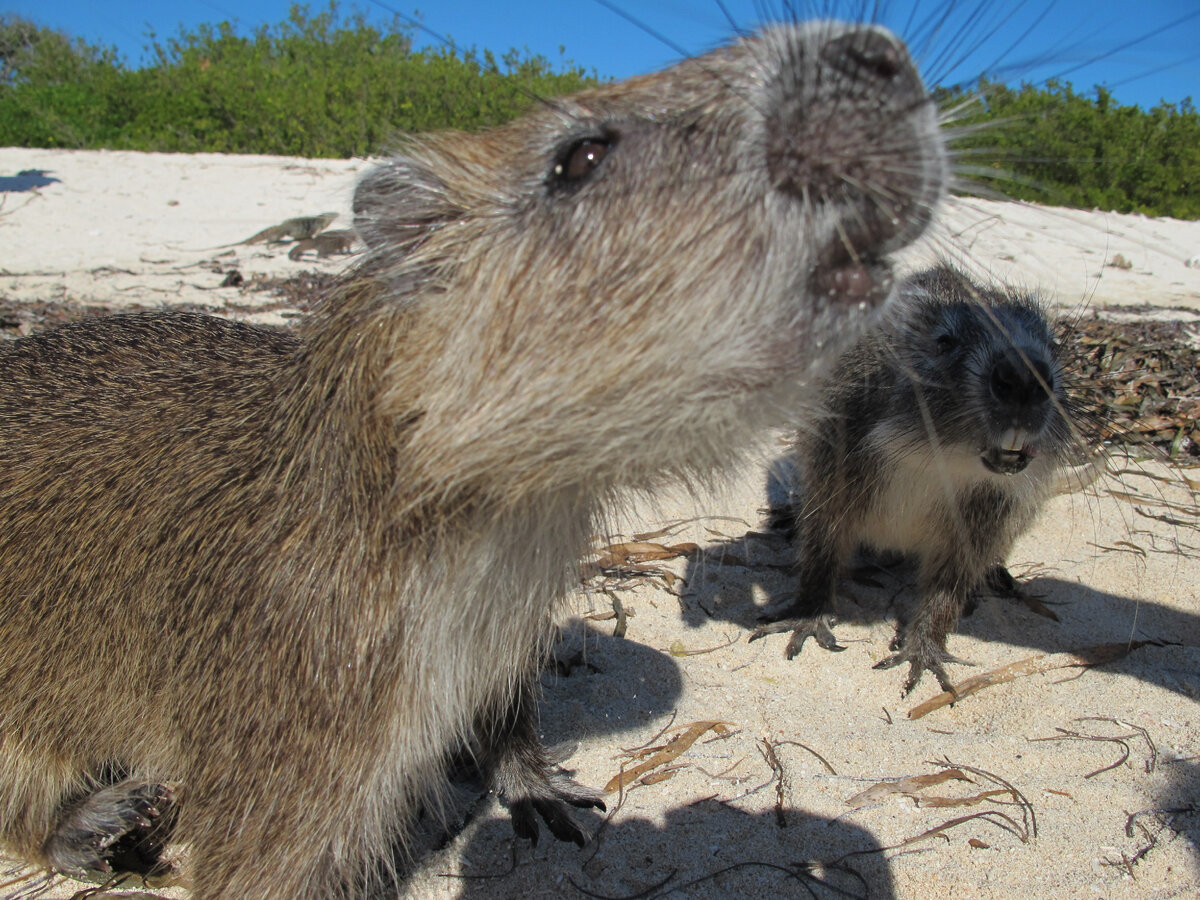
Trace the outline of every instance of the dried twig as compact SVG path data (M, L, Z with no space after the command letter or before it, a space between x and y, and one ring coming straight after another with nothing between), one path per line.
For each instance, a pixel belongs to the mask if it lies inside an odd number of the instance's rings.
M1089 716L1075 719L1075 721L1097 721L1109 723L1132 729L1132 733L1119 735L1091 735L1056 727L1059 735L1028 739L1033 742L1073 740L1114 743L1122 747L1122 755L1117 761L1087 774L1084 778L1090 778L1117 768L1127 762L1131 752L1128 740L1140 736L1148 746L1150 757L1145 764L1146 773L1153 772L1157 762L1157 750L1147 730L1139 726L1134 726L1109 717Z
M698 766L696 768L707 777L714 780L722 780L736 782L740 782L743 778L748 776L735 776L728 774L738 767L745 761L744 755L725 769L717 773L711 773L702 767Z
M790 740L776 742L776 747L780 746L791 745L797 746L806 751L820 761L829 774L837 776L837 773L829 762L825 758L810 747L800 742Z
M644 761L629 769L623 769L606 784L603 792L611 793L622 789L626 786L652 770L671 762L691 747L694 742L707 731L714 730L720 733L725 733L730 723L712 720L693 723L661 748L654 748L654 752ZM650 753L648 749L641 753Z
M572 878L568 876L568 880L575 889L586 896L600 900L639 900L650 897L674 878L678 870L673 868L665 877L658 882L634 894L615 896L602 894L583 888Z
M1023 821L1027 820L1026 827L1029 835L1036 837L1038 832L1035 809L1030 801L1024 796L1022 792L1008 781L992 772L968 765L951 762L948 758L941 762L934 761L936 765L968 772L979 777L1000 785L1012 795L1015 801L1022 809Z
M624 753L628 755L634 755L655 743L663 735L670 730L678 714L678 710L674 710L666 725L647 741L641 745L631 748L621 748Z
M1154 640L1144 640L1100 645L1073 653L1039 654L966 679L954 687L954 692L943 692L911 709L908 714L909 719L918 719L937 709L956 703L987 687L1012 681L1018 678L1062 668L1085 668L1108 663L1122 658L1132 651L1146 645L1159 646L1173 645L1173 643Z
M776 793L776 802L774 808L777 826L781 828L787 828L787 823L784 810L785 794L787 787L786 777L781 763L771 742L765 738L760 740L762 745L761 753L775 775Z

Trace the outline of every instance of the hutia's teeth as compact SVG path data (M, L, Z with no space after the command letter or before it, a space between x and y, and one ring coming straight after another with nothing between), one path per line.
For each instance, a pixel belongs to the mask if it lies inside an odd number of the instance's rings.
M1005 431L1001 438L1001 448L1006 451L1011 452L1016 452L1021 451L1026 442L1026 434L1023 429L1011 428Z

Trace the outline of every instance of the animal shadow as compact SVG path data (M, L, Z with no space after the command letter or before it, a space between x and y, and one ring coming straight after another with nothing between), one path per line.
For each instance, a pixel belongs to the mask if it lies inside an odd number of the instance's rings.
M661 824L642 817L619 817L582 849L559 842L541 842L535 849L515 840L503 818L489 820L477 830L463 853L473 864L458 881L462 886L461 897L481 899L526 896L586 896L616 898L698 897L705 898L793 896L889 899L896 896L893 880L879 842L864 828L784 808L785 827L774 812L747 813L715 800L704 800L670 810Z
M769 812L748 812L710 796L670 809L662 821L636 815L638 790L655 790L652 785L606 795L609 812L581 811L578 816L594 836L583 849L552 839L544 830L536 846L514 836L506 810L488 801L450 847L425 859L417 874L416 893L435 877L441 885L454 884L464 898L548 896L660 897L835 896L887 900L895 896L892 876L878 839L858 825L809 814L788 806ZM545 689L541 721L544 741L553 748L585 737L610 736L612 744L638 744L677 703L684 683L677 662L667 655L628 640L614 638L590 628L583 635L581 654L578 631L568 640L567 665L543 678ZM462 859L461 877L440 874Z
M51 175L48 170L32 169L19 171L15 176L0 176L0 192L7 193L18 193L31 191L57 183L61 183L60 179Z

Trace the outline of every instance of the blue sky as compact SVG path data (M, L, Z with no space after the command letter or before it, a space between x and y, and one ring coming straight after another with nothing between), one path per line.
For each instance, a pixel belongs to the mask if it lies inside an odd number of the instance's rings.
M929 81L937 83L969 82L985 70L1010 83L1061 75L1081 89L1106 84L1121 102L1151 106L1164 99L1174 103L1188 96L1200 104L1200 1L1191 0L1060 0L1056 2L903 0L724 0L723 5L739 27L748 28L791 7L801 14L880 19L908 39ZM698 53L728 38L733 29L717 0L433 0L420 4L409 0L357 0L356 5L373 19L387 20L392 10L411 16L418 5L427 28L462 45L501 51L525 47L558 61L560 45L568 59L607 76L623 77L661 67L684 53ZM135 0L0 0L0 11L15 13L96 43L113 44L132 64L140 61L148 28L164 38L202 22L234 21L242 31L287 17L288 0L187 0L183 2L150 2ZM614 8L636 18L644 28L631 23ZM428 34L417 34L418 44L433 40ZM945 20L936 31L928 23Z

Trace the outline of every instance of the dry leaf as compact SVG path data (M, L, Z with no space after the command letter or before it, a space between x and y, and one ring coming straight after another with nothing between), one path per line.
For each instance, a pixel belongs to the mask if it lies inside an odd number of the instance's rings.
M646 785L650 785L662 782L673 778L682 767L675 767L661 772L647 775L642 779L642 783Z
M977 805L986 800L996 796L1011 796L1011 791L1004 789L993 789L969 796L960 798L944 797L916 797L919 806L931 808L965 807Z
M943 692L909 710L908 717L915 720L935 710L959 701L989 686L1008 682L1024 676L1064 668L1100 665L1122 658L1132 651L1146 645L1164 646L1164 642L1154 641L1133 641L1121 643L1099 645L1074 653L1039 654L967 679L955 686L955 692Z
M1156 498L1148 497L1144 495L1114 490L1110 490L1108 494L1117 500L1141 506L1150 506L1164 508L1191 515L1200 514L1200 509Z
M604 789L604 793L612 793L623 788L647 773L672 761L688 750L697 739L709 730L715 731L719 734L726 734L730 723L714 720L697 722L683 727L687 729L673 738L666 745L659 749L643 762L629 769L625 769L607 783Z
M738 637L735 635L729 639L725 643L708 648L693 650L688 650L681 641L677 639L670 644L668 651L672 657L685 657L705 654L726 648L737 642Z
M611 545L601 549L601 555L595 562L596 567L602 569L612 568L625 564L670 559L688 555L696 551L698 547L696 543L688 542L670 546L652 542L640 541L630 541Z
M952 780L971 781L960 769L945 769L935 774L909 777L895 781L879 782L853 796L846 801L847 806L857 808L874 803L896 793L911 795L924 788Z
M670 524L654 531L638 533L632 535L631 540L637 542L644 542L651 541L666 536L677 528L678 524Z

